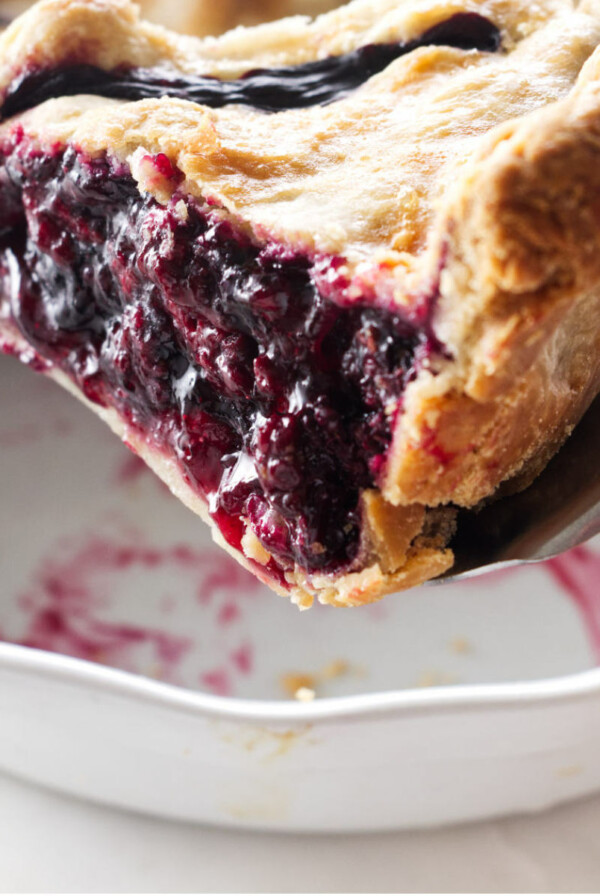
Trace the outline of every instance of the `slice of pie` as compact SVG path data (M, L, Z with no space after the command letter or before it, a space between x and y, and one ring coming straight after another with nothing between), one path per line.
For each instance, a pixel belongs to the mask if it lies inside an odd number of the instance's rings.
M3 348L52 377L89 404L189 506L212 525L216 539L264 581L305 607L316 597L334 605L359 605L442 574L454 562L449 544L458 507L468 507L531 481L559 448L600 388L600 50L600 3L595 0L359 0L315 20L291 19L200 41L139 21L137 8L125 0L44 0L12 25L0 40L1 158L0 336Z

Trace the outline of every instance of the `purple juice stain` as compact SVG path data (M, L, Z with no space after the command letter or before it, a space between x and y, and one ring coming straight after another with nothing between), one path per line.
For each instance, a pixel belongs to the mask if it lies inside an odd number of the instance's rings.
M247 598L255 594L258 586L257 580L217 549L205 550L179 545L158 549L145 543L143 537L137 534L134 542L122 538L92 535L76 540L59 542L37 566L26 591L19 597L19 606L25 615L22 632L11 631L11 640L22 645L139 672L150 669L164 681L179 682L182 664L198 646L192 638L131 621L119 621L101 618L111 609L111 600L115 587L128 587L128 575L145 571L150 574L159 569L173 570L180 596L189 596L196 588L206 606L212 603L218 627L222 628L221 609L236 606L236 620L242 619L242 606ZM252 645L245 640L223 659L229 675L249 675L252 671L254 656Z

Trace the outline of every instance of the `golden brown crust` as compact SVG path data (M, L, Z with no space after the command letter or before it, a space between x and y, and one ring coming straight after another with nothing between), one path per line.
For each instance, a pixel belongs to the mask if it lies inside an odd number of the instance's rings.
M455 166L476 150L477 141L495 125L562 97L600 39L600 17L573 11L569 0L547 0L534 6L525 0L448 0L441 8L438 0L361 0L310 23L297 19L201 41L175 35L137 20L132 6L124 0L45 0L8 30L0 41L0 88L26 58L44 65L85 52L85 61L109 68L129 64L142 67L168 63L185 72L203 72L226 77L257 66L298 62L381 40L410 40L449 15L463 9L480 11L502 27L509 51L502 54L469 53L445 47L427 47L399 59L348 98L325 107L295 110L268 117L268 128L263 113L237 107L216 110L172 100L135 103L87 102L79 98L40 108L29 117L29 127L57 140L74 140L92 153L108 147L119 157L128 157L140 146L167 151L187 175L190 189L207 195L261 233L330 253L343 253L351 268L368 284L375 276L380 282L382 261L389 267L387 290L396 301L404 302L430 272L428 250L437 201L456 177ZM539 60L535 78L531 77L531 58ZM378 122L375 152L372 121ZM91 47L80 35L94 34ZM497 90L504 81L511 89Z
M294 601L303 607L315 596L334 605L357 606L444 572L453 560L445 546L446 517L437 518L435 508L450 503L471 506L492 495L508 478L534 476L568 435L600 387L600 50L591 55L600 38L600 4L592 2L496 0L439 3L432 0L361 0L314 23L289 22L202 42L180 38L139 22L127 0L46 0L0 41L0 83L6 83L23 58L59 59L78 44L73 29L97 35L90 60L109 68L121 62L148 66L164 60L186 71L203 71L223 76L261 65L302 61L378 40L409 39L457 10L478 10L503 28L506 52L494 55L428 47L399 60L351 96L328 107L269 116L235 106L216 111L170 99L126 103L83 97L54 100L20 117L26 132L42 141L72 142L92 153L107 151L128 162L140 186L164 203L170 188L145 171L144 153L165 152L184 173L188 192L210 199L259 240L267 235L305 249L344 254L356 293L371 287L383 298L408 308L426 292L439 291L433 326L448 355L432 370L422 369L405 393L382 490L363 494L364 538L357 566L343 576L309 576L299 568L288 574ZM145 445L135 445L184 502L206 516L165 472ZM246 554L264 565L268 560L248 538Z
M401 569L392 574L384 572L379 564L375 563L355 573L350 573L336 578L321 576L312 576L308 582L305 576L299 576L299 582L291 592L292 600L303 609L308 607L312 601L312 593L316 595L321 603L336 607L359 607L380 600L386 595L407 590L444 573L452 566L453 556L451 551L424 547L411 551ZM304 587L305 581L311 591Z
M600 53L593 54L575 91L563 101L495 131L485 142L449 195L439 225L446 260L442 278L437 331L454 356L453 364L435 381L419 381L407 392L405 417L399 426L385 493L393 501L450 501L470 506L494 492L499 483L520 473L527 465L539 470L569 434L600 388L600 254L598 250L600 203L600 89L592 74L600 68Z

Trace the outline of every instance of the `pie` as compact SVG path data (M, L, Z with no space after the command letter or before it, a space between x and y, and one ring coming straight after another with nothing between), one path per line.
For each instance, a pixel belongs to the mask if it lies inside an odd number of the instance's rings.
M451 543L458 508L473 507L531 482L560 447L600 389L600 50L600 3L595 0L359 0L314 20L292 19L203 40L178 35L140 20L136 6L124 0L43 0L11 25L0 40L0 233L0 334L2 347L65 386L98 413L188 506L211 524L215 538L263 581L304 608L314 600L353 607L443 574L453 563Z

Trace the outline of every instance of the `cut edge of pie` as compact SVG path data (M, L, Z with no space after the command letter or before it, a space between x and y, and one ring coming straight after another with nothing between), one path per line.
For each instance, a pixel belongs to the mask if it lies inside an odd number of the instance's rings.
M177 98L122 101L85 95L50 99L2 124L4 212L0 331L4 348L37 365L89 405L135 450L186 505L212 524L214 537L266 583L304 607L316 596L324 603L353 607L440 575L452 566L451 538L456 506L475 506L512 480L521 487L535 476L565 440L600 388L600 100L600 4L497 2L356 2L313 23L292 21L206 41L182 38L138 21L134 7L124 0L44 0L0 38L0 84L7 88L35 66L50 70L80 59L101 69L169 67L185 76L237 77L249 68L248 46L256 42L255 67L303 63L391 39L409 42L455 14L485 15L500 28L505 45L499 54L436 46L418 48L331 105L267 114L233 104L218 110ZM195 487L174 456L182 444L172 428L190 412L167 408L193 366L194 380L185 396L234 466L250 457L258 470L222 498L229 467L219 467L219 486ZM172 393L150 395L151 414L163 414L159 441L123 413L123 382L131 380L131 356L143 374L150 342L152 363ZM178 280L191 234L211 260L210 283L221 270L220 303L206 298L204 319L172 297L189 286ZM403 117L421 106L424 135L447 120L444 134L404 175L396 170L410 156L393 137L408 133ZM116 256L105 262L101 235L115 243L125 236L100 221L103 208L140 222L140 234L129 245L131 272ZM319 522L300 527L298 507L317 500L317 482L323 483L322 511L342 527L332 544L306 541ZM78 207L99 187L97 231L78 226L64 202L86 182ZM128 367L110 395L97 371L114 359ZM364 196L360 174L376 195L374 215L355 216ZM236 506L236 534L228 536L220 522L225 499ZM116 308L102 280L108 268L126 299ZM385 126L376 142L364 115L370 107ZM57 282L73 291L71 311L56 301ZM237 356L250 359L255 381L229 363ZM447 132L453 115L469 120L473 131ZM298 327L298 359L285 339L287 327ZM160 344L161 325L167 311L174 335ZM401 197L394 207L379 192L384 184ZM272 386L267 398L255 396L261 377ZM337 479L351 496L336 504ZM288 364L270 373L264 359ZM203 445L197 419L189 431ZM351 157L363 139L365 159ZM405 192L407 179L417 186L414 198ZM223 329L233 313L239 328ZM315 471L310 490L300 480ZM502 94L503 77L516 94ZM62 344L52 327L61 319ZM78 308L83 282L87 305ZM249 481L250 497L238 489Z

